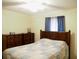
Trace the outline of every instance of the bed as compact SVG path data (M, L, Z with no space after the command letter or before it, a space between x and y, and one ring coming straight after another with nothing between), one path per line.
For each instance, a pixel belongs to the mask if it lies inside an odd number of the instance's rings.
M26 45L15 47L7 49L3 52L3 59L68 59L69 55L70 47L69 49L70 46L70 42L69 44L70 40L70 31L68 32L62 32L63 35L59 35L62 33L59 32L52 32L40 31L40 40L34 43L33 43ZM62 38L57 37L58 35L64 37ZM54 35L51 36L51 34L53 34L54 33ZM58 38L60 39L58 40L57 38ZM57 33L57 36L56 35Z
M71 40L71 31L70 30L67 32L57 32L53 31L55 32L51 31L44 31L40 30L40 38L48 38L52 40L63 41L65 41L67 43L69 50L69 59L70 59L70 52L71 42L70 38Z

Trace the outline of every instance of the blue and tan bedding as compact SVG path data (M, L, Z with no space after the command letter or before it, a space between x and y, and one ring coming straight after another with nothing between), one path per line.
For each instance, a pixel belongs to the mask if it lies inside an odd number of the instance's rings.
M62 41L52 40L45 38L41 39L40 40L36 42L31 44L25 45L20 46L7 49L3 52L3 59L68 59L68 47L66 43L67 42Z

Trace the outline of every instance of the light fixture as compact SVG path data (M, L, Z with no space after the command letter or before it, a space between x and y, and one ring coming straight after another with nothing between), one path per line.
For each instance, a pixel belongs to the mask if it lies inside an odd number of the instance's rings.
M46 8L44 5L37 3L28 3L26 4L18 6L21 7L21 8L29 10L33 12L38 12L36 11L42 10Z
M26 4L19 5L18 7L20 7L24 9L26 9L32 12L37 12L45 9L47 6L43 5L43 3L48 3L48 0L47 1L45 0L27 0L26 3Z

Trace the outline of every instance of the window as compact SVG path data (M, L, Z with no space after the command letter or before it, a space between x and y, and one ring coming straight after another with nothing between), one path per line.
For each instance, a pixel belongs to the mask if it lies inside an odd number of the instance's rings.
M45 31L53 31L64 32L65 30L65 20L64 16L58 16L56 17L46 17L45 20Z

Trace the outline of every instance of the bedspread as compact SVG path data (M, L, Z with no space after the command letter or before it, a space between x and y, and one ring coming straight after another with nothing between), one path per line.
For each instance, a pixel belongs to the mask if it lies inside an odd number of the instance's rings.
M3 52L3 59L68 59L68 47L66 43L67 42L61 41L52 40L48 39L44 38L45 39L40 39L40 40L34 43L26 45L15 47L7 49Z

